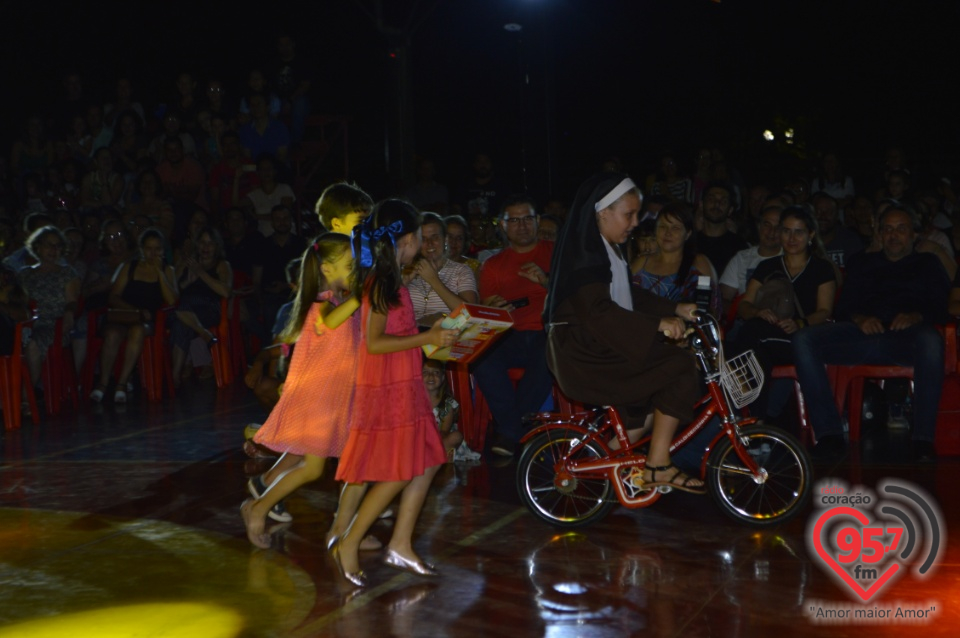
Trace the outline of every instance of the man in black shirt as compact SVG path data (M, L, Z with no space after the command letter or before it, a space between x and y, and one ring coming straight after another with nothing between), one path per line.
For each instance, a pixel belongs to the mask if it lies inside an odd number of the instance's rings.
M737 206L735 192L732 186L724 182L716 181L708 184L704 189L700 205L703 227L696 235L697 251L708 257L717 273L722 273L733 256L738 252L748 247L746 241L728 228L727 221Z
M934 444L936 419L944 373L944 342L934 325L946 322L950 282L942 265L934 255L913 251L920 221L909 207L901 205L886 210L879 219L882 251L858 255L850 262L836 312L837 322L817 325L799 331L793 340L796 369L818 443L814 455L826 460L839 458L846 450L840 415L835 405L824 364L849 365L893 365L914 367L915 407L912 434L914 460L929 461L935 459ZM850 410L859 410L861 406L850 406Z
M289 261L302 255L306 247L305 241L301 236L292 234L293 226L292 214L284 205L276 205L271 212L271 223L274 233L263 242L260 260L261 268L254 271L254 286L258 293L265 326L272 326L278 310L290 298L290 290L287 282L285 268Z

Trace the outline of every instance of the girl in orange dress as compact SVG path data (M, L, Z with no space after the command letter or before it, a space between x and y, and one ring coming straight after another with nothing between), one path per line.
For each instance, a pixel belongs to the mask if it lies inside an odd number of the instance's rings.
M333 557L342 575L359 588L367 584L358 559L359 544L372 524L398 493L402 493L394 530L383 560L388 566L422 575L437 575L432 566L422 561L412 548L412 533L430 484L446 456L422 378L422 345L448 346L454 342L459 331L442 329L439 319L428 332L418 332L410 297L403 280L402 268L411 264L420 247L420 218L414 206L402 200L385 200L376 206L371 216L353 231L353 246L357 269L356 296L362 297L361 334L363 345L358 356L357 379L349 437L338 467L337 479L351 483L376 482L365 495L350 530L332 546Z
M297 343L280 400L253 439L258 443L284 454L275 467L283 472L268 488L252 490L256 498L245 501L241 510L249 540L258 547L270 548L270 535L264 531L266 517L281 500L304 484L321 477L327 457L339 457L346 443L353 397L360 322L355 313L360 304L356 296L348 296L353 267L349 236L325 232L305 251L301 267L300 284L290 320L281 337L286 343ZM348 507L341 506L328 536L338 537L345 532L363 492L364 486L357 485L354 493L342 496Z

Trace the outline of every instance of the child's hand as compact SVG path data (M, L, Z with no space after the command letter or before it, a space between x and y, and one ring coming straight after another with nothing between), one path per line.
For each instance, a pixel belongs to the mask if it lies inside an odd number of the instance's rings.
M246 386L251 389L254 389L260 381L263 375L263 367L260 365L253 365L248 370L244 377L244 381Z
M434 323L429 332L429 343L441 347L452 346L457 340L460 331L457 329L446 329L442 327L442 317Z

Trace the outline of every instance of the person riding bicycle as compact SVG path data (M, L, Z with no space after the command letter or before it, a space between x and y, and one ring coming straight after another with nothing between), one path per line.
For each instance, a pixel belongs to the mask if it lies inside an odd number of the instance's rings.
M551 263L549 291L544 310L544 322L548 331L547 362L562 391L572 398L589 404L615 406L631 433L631 442L638 438L648 412L653 408L653 429L643 477L645 487L669 487L695 493L705 493L704 482L683 472L671 462L669 448L677 426L693 419L693 406L699 398L697 370L692 354L659 338L661 334L674 341L682 338L686 329L682 319L694 320L696 304L673 302L630 285L630 273L621 248L637 224L643 196L630 178L620 173L602 172L582 183L558 240Z

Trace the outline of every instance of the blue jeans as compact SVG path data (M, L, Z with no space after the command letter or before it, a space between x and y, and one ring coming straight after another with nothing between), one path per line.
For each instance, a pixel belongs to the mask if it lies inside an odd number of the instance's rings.
M546 363L546 333L542 331L512 331L508 333L484 355L472 372L496 422L498 434L509 443L518 443L524 432L521 420L524 415L538 411L552 391L553 379ZM524 368L524 374L515 389L506 371L512 368Z
M839 322L812 326L795 333L793 342L796 370L807 405L811 424L817 438L827 435L842 435L842 425L824 365L894 365L914 368L914 423L912 436L914 440L934 442L937 413L944 376L944 341L935 327L922 323L900 331L887 331L878 335L865 335L854 322ZM849 410L859 410L862 406L849 406Z

